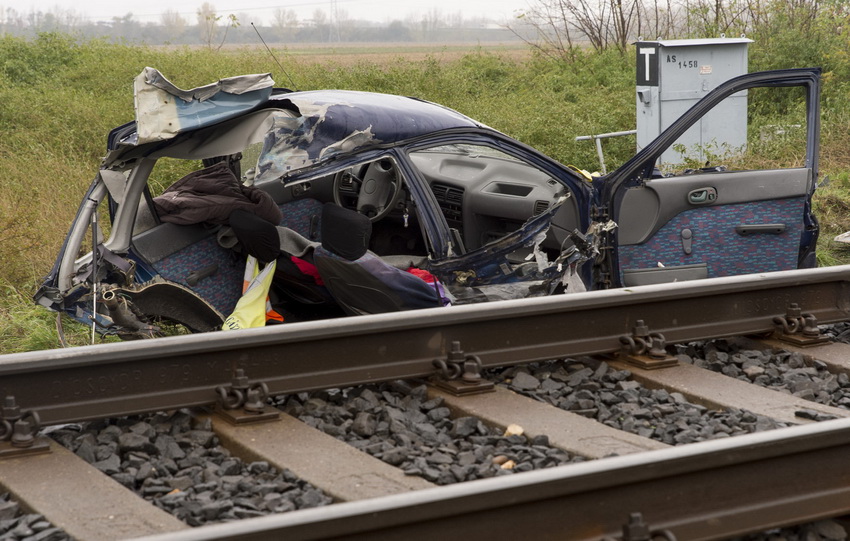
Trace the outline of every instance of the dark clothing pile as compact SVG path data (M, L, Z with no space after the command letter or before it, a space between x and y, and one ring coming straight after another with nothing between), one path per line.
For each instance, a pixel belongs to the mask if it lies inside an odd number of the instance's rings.
M202 223L219 224L227 224L233 210L243 209L273 224L279 224L282 218L280 210L268 193L252 186L245 186L236 177L224 161L191 173L170 186L164 193L153 200L160 219L165 222L183 225Z

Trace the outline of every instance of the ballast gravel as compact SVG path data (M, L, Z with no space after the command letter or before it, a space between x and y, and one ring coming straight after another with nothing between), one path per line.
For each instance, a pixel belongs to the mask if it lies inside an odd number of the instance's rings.
M71 537L61 530L55 527L40 514L28 514L24 512L19 503L12 499L9 493L0 493L0 541L72 541Z
M519 393L560 408L598 421L612 427L671 445L678 445L774 429L788 424L742 409L714 410L687 401L682 394L661 389L650 389L631 379L631 371L614 369L604 362L593 358L583 358L530 364L489 371L484 376Z
M850 323L846 322L840 322L832 324L818 326L822 334L828 337L835 342L850 343Z
M828 364L814 359L807 363L803 355L797 352L752 349L751 342L741 339L731 338L675 345L679 361L722 374L763 387L782 392L817 403L846 409L850 408L850 377L845 373L834 374L828 371ZM835 416L804 409L797 412L797 416L818 421L831 419Z
M441 398L428 399L426 385L392 382L331 391L324 391L279 397L275 400L278 407L304 422L402 470L409 475L417 475L438 485L442 485L539 469L586 460L550 446L546 436L538 436L532 439L520 434L508 435L484 424L477 417L453 417Z
M848 539L845 527L840 523L834 520L822 520L813 523L787 528L769 530L765 532L750 535L743 537L735 537L729 541L844 541Z
M185 411L178 411L170 415L162 414L123 418L77 425L68 425L50 433L51 437L113 479L191 526L227 521L332 504L332 499L321 491L298 478L288 471L279 471L262 461L246 463L220 445L208 419L199 423Z

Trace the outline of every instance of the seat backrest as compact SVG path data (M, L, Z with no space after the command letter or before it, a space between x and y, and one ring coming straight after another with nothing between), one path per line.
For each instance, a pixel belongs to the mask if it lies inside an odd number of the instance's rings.
M279 225L295 231L307 239L313 241L321 241L321 231L320 224L323 206L321 202L312 198L304 198L295 200L279 205L282 215L282 219Z
M337 302L348 314L370 314L442 306L438 292L419 277L394 267L367 249L371 230L371 223L368 218L354 211L326 203L322 215L322 245L316 248L313 255L315 264L322 279Z

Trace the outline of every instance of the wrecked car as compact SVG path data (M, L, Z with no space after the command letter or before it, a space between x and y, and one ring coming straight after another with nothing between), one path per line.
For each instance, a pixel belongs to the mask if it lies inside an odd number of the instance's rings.
M284 313L284 322L409 308L373 277L363 282L343 266L368 255L374 264L416 273L434 288L437 306L813 267L818 227L810 205L817 177L820 71L814 67L747 74L721 84L614 172L599 177L568 167L499 132L444 106L409 97L340 90L292 91L275 87L269 75L240 76L184 91L148 67L135 80L136 120L111 130L103 163L84 197L54 266L35 296L36 302L105 333L131 337L156 335L163 322L175 322L196 333L219 329L242 295L247 239L262 238L232 229L234 211L281 231L280 252L301 277L281 276L269 291L270 302ZM736 170L713 166L663 173L659 156L727 97L761 88L797 88L805 97L802 159L782 169ZM347 233L357 234L362 247L348 254ZM346 217L330 226L322 217L347 213ZM364 309L346 296L371 298Z

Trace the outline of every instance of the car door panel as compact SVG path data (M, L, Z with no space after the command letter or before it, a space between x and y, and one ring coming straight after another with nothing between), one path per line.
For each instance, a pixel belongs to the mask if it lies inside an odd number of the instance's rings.
M610 204L610 216L618 226L613 243L612 258L602 258L597 275L601 285L636 285L786 270L811 265L818 229L816 220L811 212L811 199L817 176L820 72L816 68L747 74L723 83L668 127L662 134L619 169L600 182L604 200ZM753 132L746 156L737 163L749 164L790 162L790 166L781 169L701 170L670 176L660 176L656 168L661 155L674 144L681 135L707 114L722 110L724 100L735 99L740 92L758 88L784 89L792 87L805 87L805 120L795 114L791 119L798 128L803 125L806 139L794 148L805 150L804 161L796 154L787 159L760 155L760 141ZM792 92L778 95L790 103L801 96ZM759 93L762 105L775 95ZM609 260L611 274L603 272ZM676 164L663 164L668 170Z
M649 180L642 186L628 190L624 197L620 215L619 257L621 280L624 285L637 285L635 271L640 270L643 279L652 274L669 277L668 281L774 271L797 267L805 206L812 175L808 168L793 169L706 173ZM680 267L689 267L689 272L682 274ZM706 194L706 198L692 196Z
M802 221L806 198L800 197L693 208L679 214L656 231L645 241L638 244L620 245L619 258L622 280L629 270L646 269L657 269L660 274L666 268L698 264L706 264L705 278L782 270L796 268L803 226ZM769 226L762 232L752 232L757 226Z
M620 246L639 244L646 242L662 227L678 215L690 210L766 200L805 197L808 192L811 181L811 170L804 168L790 169L703 173L649 180L642 186L628 189L622 204L619 223L621 227L619 238ZM705 190L711 193L703 201L697 202L688 196ZM800 221L803 217L799 215L793 218Z

